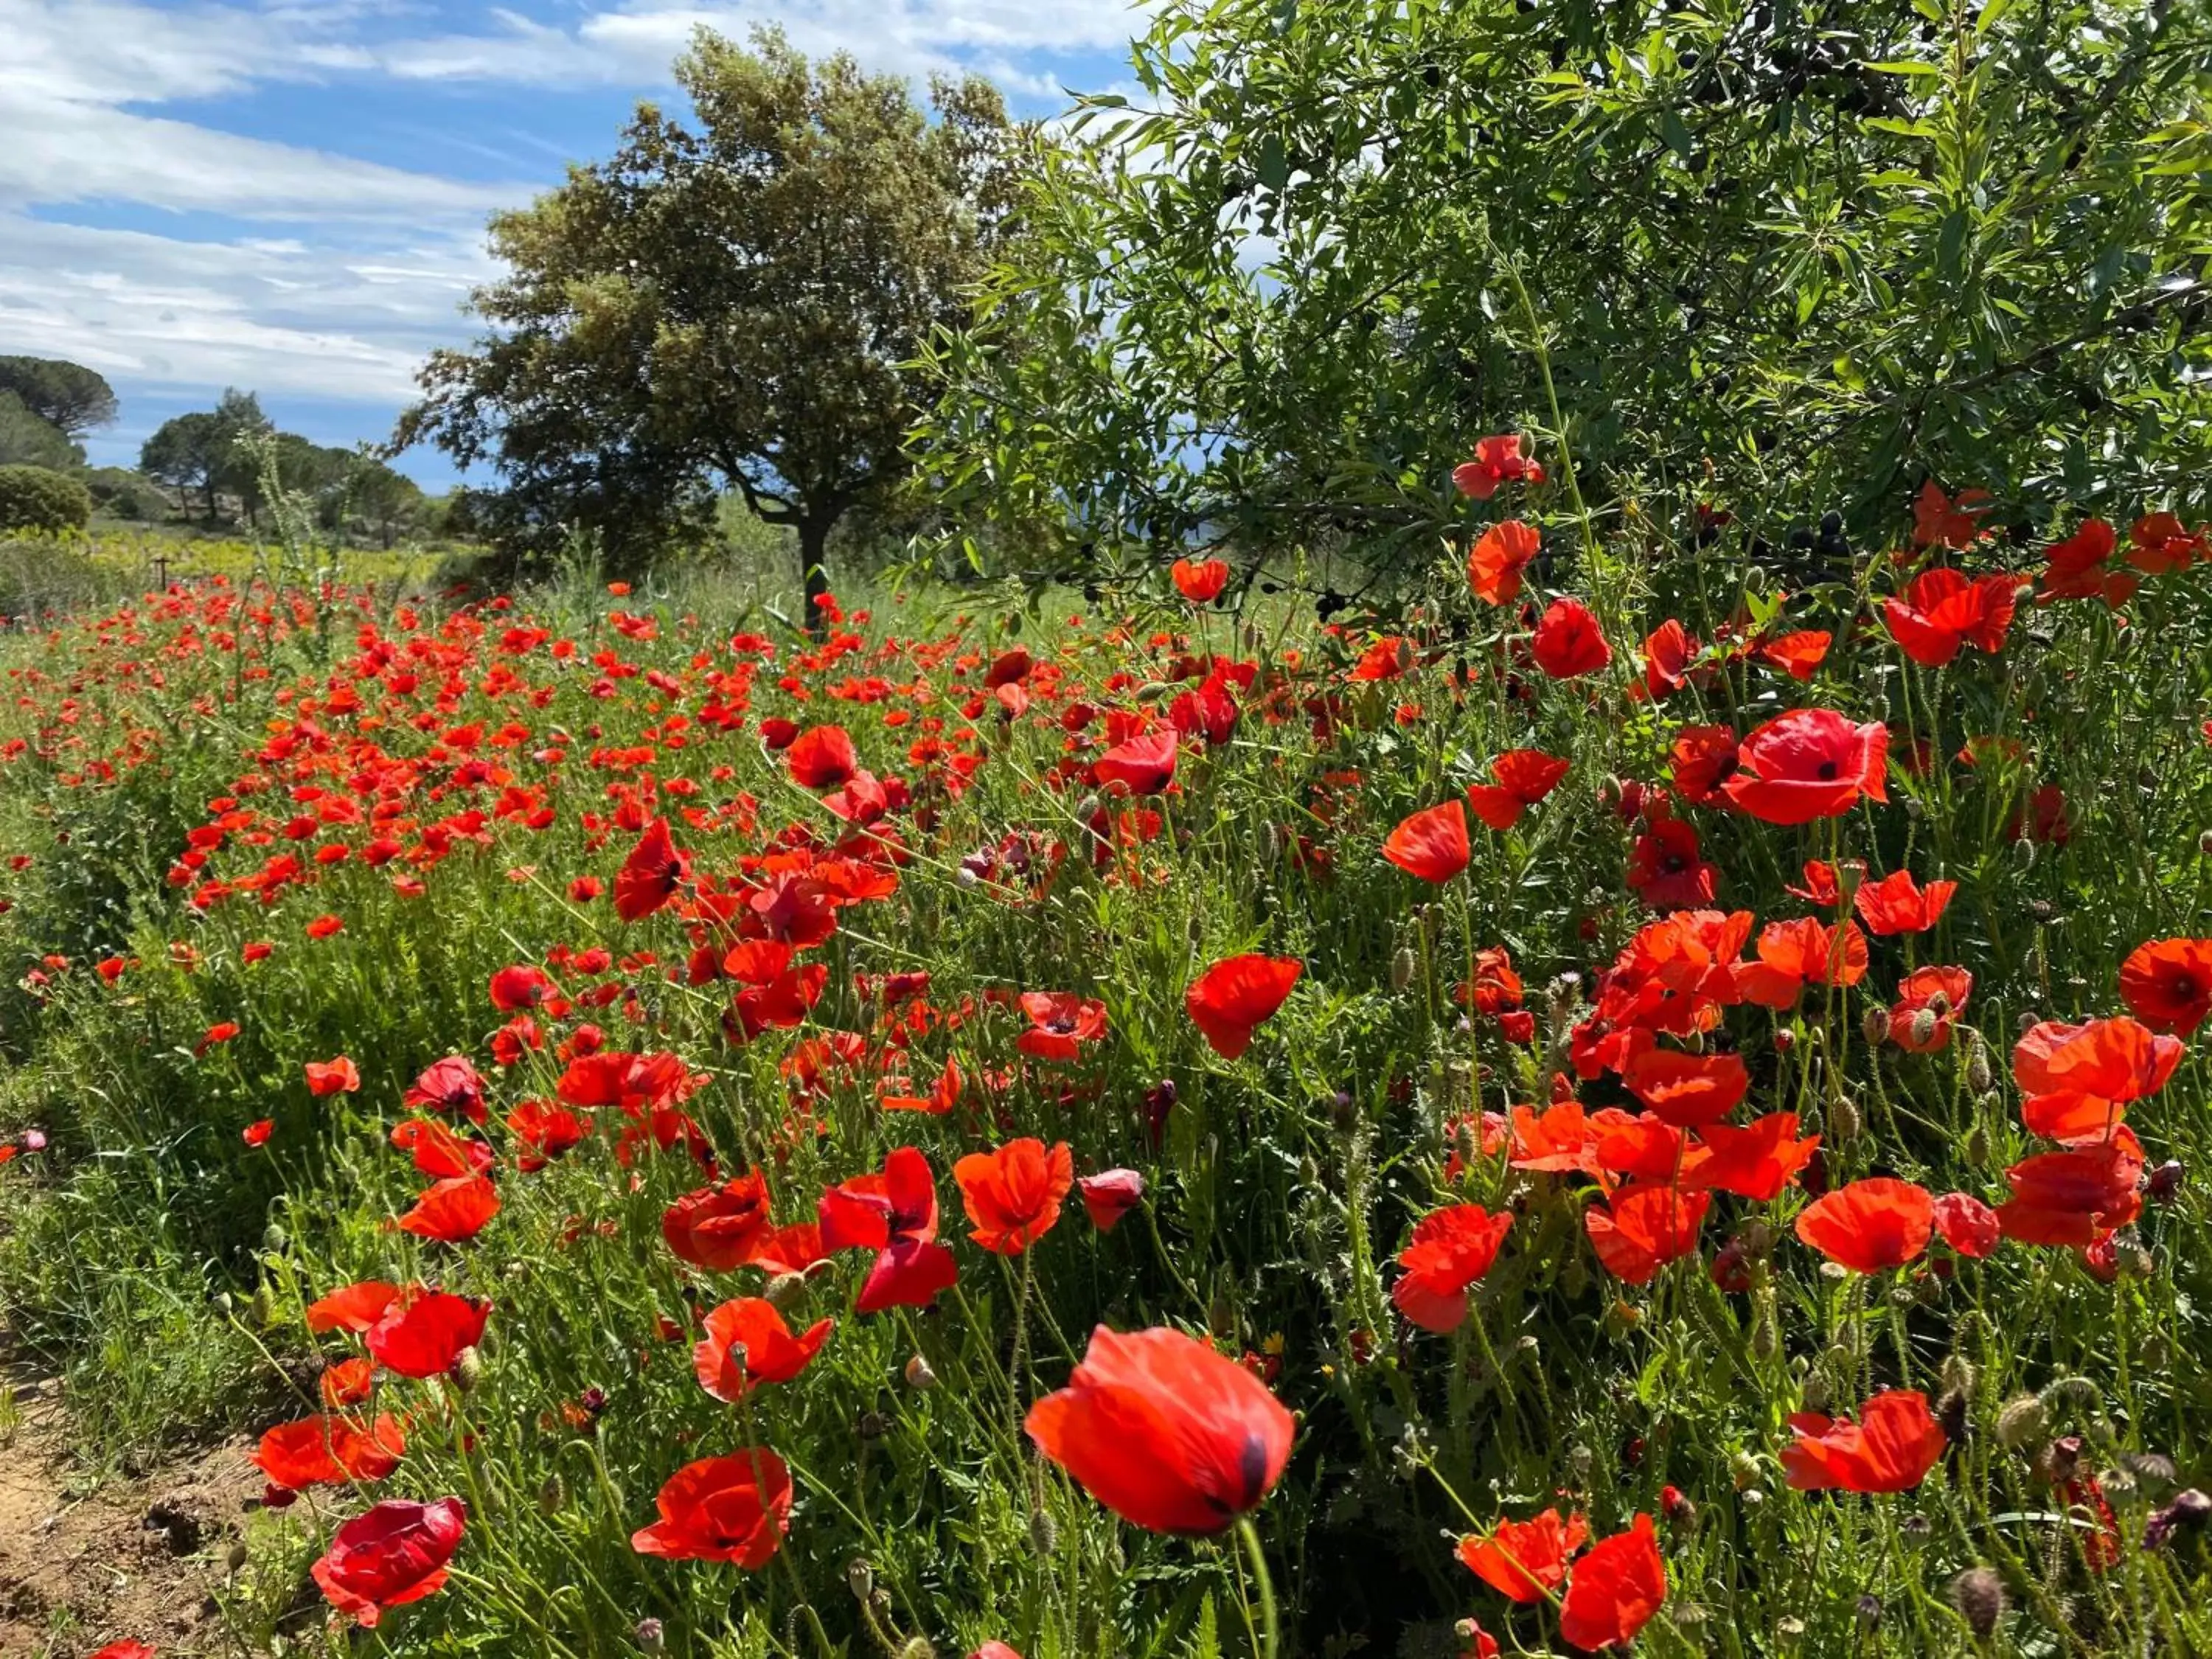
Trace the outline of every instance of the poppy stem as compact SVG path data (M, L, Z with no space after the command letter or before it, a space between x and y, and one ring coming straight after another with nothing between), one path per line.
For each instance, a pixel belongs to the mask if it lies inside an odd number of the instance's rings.
M1240 1516L1236 1524L1237 1533L1249 1555L1260 1601L1261 1627L1264 1633L1262 1650L1266 1659L1276 1659L1280 1649L1277 1606L1272 1580L1258 1533L1249 1515Z

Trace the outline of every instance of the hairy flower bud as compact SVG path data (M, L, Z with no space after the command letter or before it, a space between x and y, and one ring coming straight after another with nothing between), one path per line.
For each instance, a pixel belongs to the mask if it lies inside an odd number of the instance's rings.
M907 1361L903 1370L903 1377L907 1386L918 1392L926 1392L934 1388L938 1380L933 1370L923 1356L916 1352Z
M763 1298L781 1312L787 1311L794 1304L806 1285L804 1275L794 1273L778 1273L769 1279L763 1291Z
M474 1344L462 1348L455 1357L448 1372L448 1376L453 1386L464 1393L472 1391L482 1380L483 1364L481 1354Z
M1041 1505L1031 1511L1029 1525L1030 1541L1034 1553L1041 1558L1050 1558L1056 1550L1059 1536L1056 1522L1048 1510Z
M1996 1435L2001 1443L2014 1450L2023 1450L2042 1441L2046 1432L2048 1418L2043 1400L2036 1395L2021 1395L2010 1401L2000 1410L1996 1423Z
M1410 946L1401 945L1391 958L1389 976L1392 990L1402 993L1411 986L1417 966L1415 954Z
M1977 1096L1987 1093L1993 1085L1993 1073L1987 1045L1978 1031L1970 1030L1967 1038L1966 1074L1968 1089Z
M1951 1582L1950 1601L1977 1639L1986 1639L1994 1632L2007 1609L2007 1600L2001 1577L1993 1570L1985 1566L1977 1566L1963 1571Z
M1863 1036L1869 1047L1879 1048L1887 1041L1889 1030L1889 1019L1886 1009L1873 1006L1866 1010L1862 1021Z
M647 1616L639 1621L634 1629L634 1641L642 1653L656 1656L665 1652L665 1644L664 1628L660 1619Z

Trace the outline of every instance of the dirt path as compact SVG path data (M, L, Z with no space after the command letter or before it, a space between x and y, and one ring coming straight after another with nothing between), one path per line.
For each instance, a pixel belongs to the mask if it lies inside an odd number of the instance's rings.
M10 1432L0 1429L0 1659L80 1659L113 1640L132 1639L151 1644L167 1659L224 1652L224 1630L210 1594L222 1580L247 1499L262 1489L244 1443L228 1444L178 1462L145 1480L90 1485L67 1458L58 1392L50 1382L0 1376L0 1387L13 1386L21 1419Z

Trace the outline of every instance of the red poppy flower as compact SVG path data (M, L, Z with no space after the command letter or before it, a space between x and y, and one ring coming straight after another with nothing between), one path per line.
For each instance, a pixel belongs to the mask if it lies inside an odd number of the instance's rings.
M774 1231L765 1179L759 1171L748 1171L718 1187L710 1185L684 1194L664 1211L661 1225L664 1240L679 1260L710 1271L729 1271L752 1260Z
M2137 519L2130 527L2127 562L2147 574L2158 575L2185 570L2205 551L2207 538L2202 530L2193 533L2186 531L2177 515L2170 512L2158 512Z
M796 723L786 718L769 715L760 721L758 730L763 744L772 752L781 752L787 750L798 738L800 731Z
M1925 481L1914 503L1914 548L1942 546L1960 550L1971 547L1980 534L1980 519L1992 510L1994 502L1987 491L1977 489L1964 489L1953 500L1932 480Z
M1567 679L1601 671L1611 662L1613 653L1596 617L1579 599L1562 598L1553 600L1542 614L1532 636L1530 653L1540 670L1551 678Z
M1680 1127L1695 1127L1717 1122L1731 1113L1748 1092L1749 1075L1742 1060L1733 1053L1716 1052L1697 1054L1653 1048L1638 1055L1622 1073L1624 1084L1638 1100L1668 1124Z
M264 1431L249 1460L277 1487L297 1492L319 1484L336 1486L385 1480L399 1466L407 1448L404 1435L397 1420L386 1413L368 1425L334 1413L276 1425Z
M304 1313L308 1331L318 1334L341 1328L362 1335L380 1321L401 1292L398 1286L380 1281L362 1281L331 1293L309 1304Z
M1855 910L1870 932L1880 937L1926 932L1936 924L1956 891L1957 883L1948 880L1933 880L1922 888L1909 870L1900 869L1876 881L1863 883L1852 896Z
M1472 856L1465 812L1461 802L1455 799L1411 814L1395 828L1383 843L1382 854L1389 862L1425 881L1440 884L1449 880L1466 868Z
M367 1401L372 1391L374 1366L365 1357L354 1356L326 1366L319 1379L319 1390L325 1405L335 1410Z
M1932 1206L1935 1231L1951 1249L1961 1255L1974 1259L1986 1258L1993 1253L2002 1234L1996 1212L1982 1200L1966 1193L1955 1192L1936 1197Z
M859 769L858 757L852 738L844 729L833 724L811 727L796 738L784 753L792 779L805 788L818 790L834 789L848 782Z
M366 1334L365 1342L369 1356L386 1370L407 1378L425 1379L449 1371L462 1351L480 1343L491 1306L489 1301L467 1298L443 1291L416 1289L403 1292Z
M264 1119L246 1126L242 1133L243 1143L250 1147L258 1147L266 1144L273 1132L273 1121Z
M1948 1439L1929 1410L1924 1394L1893 1389L1877 1394L1864 1404L1857 1424L1815 1413L1795 1413L1788 1421L1799 1438L1779 1454L1791 1488L1802 1491L1843 1490L1860 1493L1894 1493L1917 1489L1945 1451Z
M1462 1537L1456 1548L1459 1559L1473 1572L1513 1602L1525 1604L1545 1601L1566 1578L1570 1559L1589 1537L1586 1518L1577 1512L1564 1519L1554 1507L1523 1522L1499 1519L1487 1537Z
M1047 1148L1039 1139L1018 1139L988 1152L972 1153L957 1161L953 1170L969 1218L975 1224L969 1238L995 1254L1018 1256L1056 1224L1064 1200L1073 1185L1072 1155L1065 1141Z
M337 1094L355 1092L360 1088L361 1078L356 1063L348 1056L339 1055L327 1061L310 1061L304 1064L304 1074L311 1096L323 1097Z
M404 1104L427 1107L467 1117L479 1125L487 1120L483 1079L465 1056L452 1055L436 1061L422 1072L402 1097Z
M1630 1531L1599 1541L1577 1564L1560 1607L1559 1626L1562 1638L1571 1645L1589 1651L1629 1643L1664 1603L1668 1586L1650 1515L1638 1513Z
M1996 1209L2003 1236L2021 1243L2085 1247L2135 1220L2142 1209L2139 1188L2145 1163L2133 1133L2124 1126L2093 1146L2033 1156L2008 1168L2006 1176L2013 1196Z
M1794 1229L1801 1241L1852 1271L1869 1274L1900 1266L1918 1257L1927 1246L1934 1222L1933 1200L1925 1188L1892 1177L1870 1177L1835 1188L1814 1200L1797 1217Z
M1679 729L1671 745L1671 776L1675 790L1683 799L1696 805L1712 801L1736 764L1738 741L1731 727L1712 725L1692 725Z
M1069 993L1026 992L1018 998L1018 1006L1032 1024L1016 1039L1018 1050L1036 1058L1066 1063L1079 1060L1082 1044L1099 1042L1106 1035L1107 1018L1104 1003Z
M2037 603L2041 606L2062 599L2100 599L2115 610L2133 596L2140 580L2128 572L2110 570L2108 563L2117 549L2117 536L2112 526L2100 518L2086 520L2072 535L2048 549L2048 563L2039 586Z
M1006 1643L994 1640L982 1643L967 1656L967 1659L1024 1659L1019 1651Z
M1702 1156L1685 1160L1682 1179L1687 1184L1722 1190L1759 1202L1771 1201L1790 1185L1810 1161L1820 1143L1820 1137L1797 1138L1798 1115L1786 1112L1765 1115L1741 1127L1717 1122L1700 1130Z
M1466 576L1476 596L1492 606L1509 603L1521 593L1524 569L1540 550L1540 538L1535 527L1519 521L1509 520L1492 525L1480 537L1468 555Z
M1701 857L1701 841L1693 827L1680 819L1665 818L1654 824L1633 844L1627 874L1628 882L1645 905L1656 909L1699 908L1710 904L1716 895L1718 868Z
M1553 791L1568 770L1571 763L1535 750L1523 749L1508 751L1493 759L1491 769L1495 785L1471 785L1466 792L1478 817L1492 830L1503 832L1516 823L1526 807L1538 804Z
M1762 641L1757 649L1759 657L1801 683L1809 682L1825 659L1832 643L1832 635L1826 630L1801 630Z
M1911 1053L1937 1052L1948 1045L1954 1025L1965 1006L1972 986L1972 974L1960 967L1933 966L1919 969L1899 983L1897 1000L1889 1010L1890 1040Z
M91 1654L88 1659L156 1659L156 1650L151 1645L133 1640L125 1639L108 1644Z
M1177 558L1171 568L1171 577L1177 589L1186 599L1195 605L1207 604L1217 599L1225 587L1231 574L1230 565L1218 558L1195 562L1187 558Z
M308 938L319 940L330 938L343 931L344 927L343 919L338 916L326 914L310 920L303 929Z
M1487 1273L1510 1225L1510 1212L1492 1215L1475 1204L1451 1206L1425 1216L1415 1225L1410 1243L1396 1258L1406 1271L1393 1287L1392 1300L1408 1320L1425 1329L1440 1334L1457 1329L1468 1316L1469 1288Z
M327 1552L310 1566L311 1575L332 1606L365 1627L375 1627L385 1611L435 1594L447 1580L447 1565L463 1539L467 1511L459 1498L446 1498L429 1504L386 1499L339 1527Z
M1520 454L1520 434L1498 434L1478 439L1474 458L1455 466L1452 474L1453 483L1464 495L1487 501L1503 483L1516 481L1541 483L1547 476L1540 464Z
M1098 1231L1110 1233L1123 1215L1140 1203L1146 1187L1140 1172L1126 1169L1113 1169L1079 1178L1078 1186L1089 1218Z
M941 1244L914 1238L895 1238L876 1258L855 1301L855 1310L865 1315L897 1307L927 1307L939 1293L957 1283L957 1263L951 1251Z
M2120 1017L2073 1024L2042 1021L2021 1036L2012 1054L2014 1075L2024 1094L2022 1117L2034 1131L2063 1141L2101 1135L2121 1115L2115 1108L2159 1091L2169 1080L2186 1049L2178 1037L2158 1035L2134 1019Z
M1886 802L1887 728L1879 722L1856 725L1831 709L1795 709L1762 726L1745 738L1740 747L1738 769L1723 785L1725 793L1742 811L1766 823L1796 826L1848 811L1862 796Z
M933 1174L924 1154L914 1147L900 1147L888 1154L882 1173L860 1176L825 1190L817 1206L823 1249L832 1252L850 1249L882 1249L900 1237L927 1241L936 1237L939 1212Z
M535 1172L580 1144L587 1133L587 1124L565 1108L549 1108L540 1101L525 1100L503 1120L517 1140L517 1169L525 1173Z
M1709 1190L1681 1190L1664 1185L1637 1185L1620 1189L1602 1206L1594 1204L1583 1211L1584 1225L1600 1261L1613 1275L1634 1285L1648 1284L1665 1264L1693 1253L1711 1199Z
M1929 668L1949 665L1966 643L1990 654L2000 651L2014 611L2014 580L2008 575L1991 574L1972 580L1954 570L1938 567L1923 572L1911 581L1905 593L1886 600L1884 618L1901 649L1915 662Z
M1274 958L1259 954L1244 954L1215 963L1189 986L1185 999L1186 1010L1216 1054L1231 1060L1242 1055L1249 1047L1255 1029L1277 1012L1303 974L1303 962L1294 958Z
M746 1570L758 1570L773 1559L787 1529L793 1489L787 1465L772 1451L762 1447L695 1461L676 1472L662 1486L655 1501L659 1520L632 1534L631 1547L639 1554L676 1559L733 1562Z
M885 1111L915 1111L939 1116L950 1115L959 1103L964 1082L954 1061L947 1060L927 1096L916 1096L907 1092L907 1079L894 1073L879 1085L878 1106Z
M2123 999L2134 1014L2154 1031L2186 1036L2194 1032L2212 1012L2212 939L2172 938L2142 944L2131 951L2120 969L2119 988Z
M1112 788L1133 796L1144 797L1163 793L1174 778L1177 756L1177 733L1170 725L1136 737L1106 750L1092 763L1094 780L1103 787Z
M625 922L638 921L665 906L690 877L690 856L674 847L666 820L657 818L647 826L617 873L614 890L617 914Z
M1239 1364L1177 1331L1162 1328L1120 1335L1100 1325L1065 1388L1035 1402L1024 1427L1043 1456L1060 1466L1098 1502L1127 1521L1155 1532L1203 1535L1219 1532L1263 1500L1284 1472L1295 1433L1294 1419L1261 1382Z
M433 1120L410 1118L394 1127L390 1138L393 1147L410 1152L416 1169L438 1181L480 1174L489 1169L494 1157L491 1148L481 1139L462 1137L445 1124Z
M534 1008L556 992L553 981L541 969L531 964L514 964L497 969L491 976L489 989L493 1007L501 1012L513 1012Z
M434 1183L396 1223L400 1229L422 1237L447 1243L462 1243L474 1237L497 1214L501 1202L493 1182L483 1175L455 1176Z
M1642 642L1644 669L1641 687L1644 696L1655 701L1679 689L1687 682L1690 666L1701 648L1696 639L1690 635L1679 620L1668 619Z
M694 1347L694 1370L703 1389L713 1397L733 1404L742 1400L750 1389L763 1383L790 1382L806 1369L833 1330L835 1321L825 1318L794 1336L779 1310L763 1297L744 1297L725 1302L710 1311L703 1322L704 1336Z

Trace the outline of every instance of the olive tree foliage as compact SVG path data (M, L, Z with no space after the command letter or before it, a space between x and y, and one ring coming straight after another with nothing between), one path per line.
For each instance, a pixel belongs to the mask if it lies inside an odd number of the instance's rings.
M73 441L81 440L91 430L111 424L118 417L118 400L109 383L96 371L69 361L18 356L0 356L0 392L11 393L30 410Z
M1921 483L1991 490L2021 528L2058 508L2203 501L2208 441L2212 7L2134 0L1167 0L1133 55L1141 98L1085 98L1022 205L1026 235L990 278L976 328L939 337L932 355L942 395L921 435L928 473L956 518L1022 529L1042 569L1155 561L1202 540L1259 550L1348 541L1375 562L1423 559L1470 514L1447 481L1480 434L1519 430L1558 477L1567 457L1597 537L1646 544L1688 539L1699 503L1734 513L1746 541L1797 539L1829 512L1828 537L1890 535Z
M530 206L494 219L490 242L509 273L476 292L473 309L492 329L472 349L437 352L419 376L425 397L403 420L398 441L433 441L465 465L488 460L502 477L492 530L548 551L586 532L618 565L647 558L673 539L706 533L718 490L737 490L761 519L795 532L811 601L822 590L823 550L839 521L881 505L908 472L902 441L916 413L906 368L936 328L958 321L1005 227L1017 141L997 93L981 79L933 86L932 121L897 77L867 76L842 54L811 64L774 30L757 31L750 51L702 29L674 70L696 118L688 123L642 103L611 160L571 168L565 182Z

